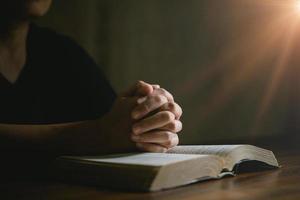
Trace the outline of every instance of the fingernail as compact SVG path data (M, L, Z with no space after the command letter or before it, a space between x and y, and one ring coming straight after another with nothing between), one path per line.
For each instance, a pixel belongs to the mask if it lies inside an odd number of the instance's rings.
M143 103L147 98L148 97L142 97L138 99L137 102L139 104Z

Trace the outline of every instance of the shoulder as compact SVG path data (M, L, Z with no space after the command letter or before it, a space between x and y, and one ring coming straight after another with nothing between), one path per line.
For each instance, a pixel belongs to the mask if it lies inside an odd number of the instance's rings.
M93 78L101 78L99 74L103 73L99 66L95 63L91 56L73 39L48 28L41 27L34 24L32 24L30 30L28 43L30 52L32 59L38 62L38 65L43 66L43 70L48 72L50 74L55 74L56 77L61 76L61 78L68 76L70 80L72 79L85 79L95 73L96 77ZM59 71L61 73L56 73Z
M29 35L29 39L33 42L41 42L42 44L51 45L60 45L62 46L67 44L72 45L78 46L74 40L67 36L57 32L49 28L40 26L35 24L31 24L30 27Z
M44 98L50 100L52 105L57 105L58 110L63 110L67 113L72 113L71 116L79 116L78 119L90 119L100 115L108 111L116 96L113 89L102 70L94 61L82 47L69 37L56 32L50 29L32 25L30 30L28 42L29 52L29 58L33 75L40 84L38 84L39 91L42 91ZM71 112L76 112L75 114Z
M102 87L107 86L110 90L111 88L110 84L103 70L81 46L76 43L76 41L65 35L56 32L48 28L40 27L32 23L29 36L29 43L31 51L31 60L34 60L34 63L40 66L41 73L46 74L50 74L57 79L58 84L64 82L62 85L78 86L77 89L81 88L86 91L93 87ZM66 77L68 81L66 82Z
M55 31L51 29L43 27L33 24L31 24L29 36L29 44L32 48L34 50L41 50L40 54L41 53L50 54L53 56L64 56L65 58L69 56L74 59L84 57L90 59L92 59L90 57L83 48L79 45L78 45L76 41L69 37L65 35L58 33ZM79 57L74 55L75 54L79 54Z

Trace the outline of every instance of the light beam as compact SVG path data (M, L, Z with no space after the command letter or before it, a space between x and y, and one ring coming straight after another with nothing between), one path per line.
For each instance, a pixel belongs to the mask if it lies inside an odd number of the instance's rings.
M300 15L300 0L296 0L295 5L296 11L299 12Z

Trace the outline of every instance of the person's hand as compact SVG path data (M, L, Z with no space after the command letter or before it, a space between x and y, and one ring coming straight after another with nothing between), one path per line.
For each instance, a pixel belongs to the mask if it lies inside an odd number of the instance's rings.
M109 148L108 152L120 152L136 150L136 146L134 142L129 138L132 133L132 128L133 124L136 120L132 119L132 111L138 104L138 99L144 96L151 94L154 90L155 86L150 85L140 81L139 81L136 83L126 91L122 93L118 96L111 109L105 116L100 119L96 121L97 126L96 130L99 130L105 133L105 138L103 138L106 142L105 146ZM94 143L97 144L97 138Z
M179 139L177 133L182 130L182 122L179 120L182 114L182 110L180 106L175 102L173 96L169 92L162 88L158 85L151 85L141 81L136 84L137 85L135 92L129 95L141 96L138 100L138 105L133 109L132 113L132 117L135 121L132 129L132 133L131 137L132 141L136 142L136 145L140 150L154 152L164 152L171 148L179 144Z
M104 131L108 133L107 136L106 141L113 151L121 152L134 150L136 147L140 150L154 152L165 152L167 149L177 145L179 140L177 134L182 128L182 123L179 121L182 114L182 111L178 104L175 103L171 94L157 85L151 85L141 81L139 81L126 91L119 96L112 107L111 111L104 117L104 123L102 123L102 127L106 127ZM137 127L141 127L140 131L136 131Z

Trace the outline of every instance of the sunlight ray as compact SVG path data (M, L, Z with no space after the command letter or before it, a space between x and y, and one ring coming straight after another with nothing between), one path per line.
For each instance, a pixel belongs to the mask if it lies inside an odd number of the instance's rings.
M248 40L249 42L244 41L243 44L249 48L247 49L240 49L240 45L236 47L241 50L238 56L237 54L235 58L239 59L238 63L235 63L237 69L233 72L224 78L224 79L212 96L207 99L208 103L204 104L206 108L204 110L200 109L199 111L204 118L208 116L207 115L212 113L223 106L242 85L244 81L245 82L253 77L253 73L257 72L257 66L261 66L258 64L263 61L266 57L271 55L270 50L274 49L274 46L278 45L278 41L283 37L284 29L274 31L276 27L278 27L279 21L276 21L267 27L268 31L262 30L261 34L256 34L255 44L252 40ZM246 59L244 58L251 54L252 59ZM270 36L273 32L277 33L270 37ZM257 46L263 45L258 50ZM279 20L283 23L284 21Z
M288 64L291 53L294 49L293 47L295 40L297 29L299 26L299 21L294 21L290 26L286 36L285 35L286 41L286 42L283 48L282 53L278 58L277 66L276 67L272 75L269 83L265 90L265 94L262 99L261 102L256 118L255 124L253 132L259 128L259 125L264 115L268 110L272 101L273 98L285 72L287 69L287 64Z

